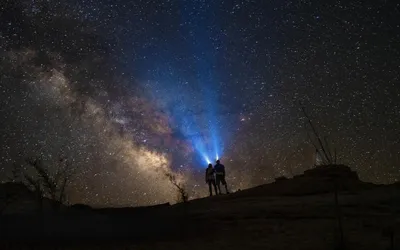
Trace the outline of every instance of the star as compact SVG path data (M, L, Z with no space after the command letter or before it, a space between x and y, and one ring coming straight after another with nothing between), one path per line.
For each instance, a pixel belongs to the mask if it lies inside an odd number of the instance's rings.
M26 157L40 157L51 172L56 172L58 156L63 155L72 162L75 170L67 191L70 203L84 203L95 206L136 206L176 201L178 191L172 180L184 187L192 198L205 196L204 173L208 163L220 158L226 169L229 187L234 191L270 182L279 177L300 174L314 165L316 158L315 149L308 136L312 132L300 108L305 108L329 152L337 156L337 161L357 171L362 180L378 183L390 183L399 180L399 140L397 135L400 124L399 106L400 24L397 18L399 3L368 0L363 6L345 2L267 1L157 1L152 0L82 1L6 1L1 6L0 50L1 54L0 103L2 149L0 153L0 181L9 181L14 164L26 167Z

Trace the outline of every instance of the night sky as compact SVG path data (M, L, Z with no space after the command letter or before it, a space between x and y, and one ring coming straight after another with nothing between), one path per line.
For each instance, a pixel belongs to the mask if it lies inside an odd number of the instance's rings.
M207 194L204 173L208 159L214 163L217 153L226 168L228 185L233 191L273 181L275 177L296 175L312 167L315 161L315 150L307 135L311 131L301 111L301 102L321 135L326 136L331 149L337 148L338 162L357 170L362 180L377 183L391 183L400 179L400 4L395 1L300 1L152 0L102 0L28 1L2 0L0 6L0 107L1 127L0 178L5 181L14 165L21 165L27 157L40 157L52 172L59 156L65 156L76 171L68 190L69 202L103 206L144 205L176 201L176 190L165 175L172 174L184 185L193 199Z

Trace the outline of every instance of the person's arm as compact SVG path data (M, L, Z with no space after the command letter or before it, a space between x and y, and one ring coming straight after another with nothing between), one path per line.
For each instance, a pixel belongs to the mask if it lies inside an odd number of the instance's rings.
M222 167L223 176L225 176L225 168L223 164Z
M208 181L207 176L208 178L207 174L208 170L206 170L205 173L205 181L207 182Z

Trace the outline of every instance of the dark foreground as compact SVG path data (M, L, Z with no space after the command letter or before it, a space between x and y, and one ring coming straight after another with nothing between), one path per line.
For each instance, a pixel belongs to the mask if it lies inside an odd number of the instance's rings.
M55 215L31 216L2 216L0 226L1 244L0 249L189 249L299 249L310 250L335 249L340 243L340 232L338 224L338 214L341 214L345 249L392 249L400 249L398 214L400 206L400 197L395 186L381 186L357 191L344 191L339 194L340 211L335 209L334 193L300 194L281 194L277 196L270 195L266 190L258 189L248 190L232 194L198 200L172 206L162 206L150 209L120 209L77 211Z

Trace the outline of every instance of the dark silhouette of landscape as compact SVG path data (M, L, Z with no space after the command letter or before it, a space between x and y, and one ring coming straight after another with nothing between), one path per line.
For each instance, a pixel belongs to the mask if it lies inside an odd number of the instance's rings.
M377 185L360 181L356 173L345 165L325 165L318 166L292 178L280 177L273 183L229 194L194 200L171 205L169 203L146 207L106 208L95 208L82 204L53 206L55 201L45 198L38 207L36 194L19 183L5 183L0 186L2 211L0 229L2 249L14 248L23 249L45 248L52 249L188 249L202 249L206 248L219 249L253 249L257 248L274 249L398 249L396 243L398 237L395 233L398 228L396 215L399 209L400 201L396 195L400 187L398 183L390 185Z

